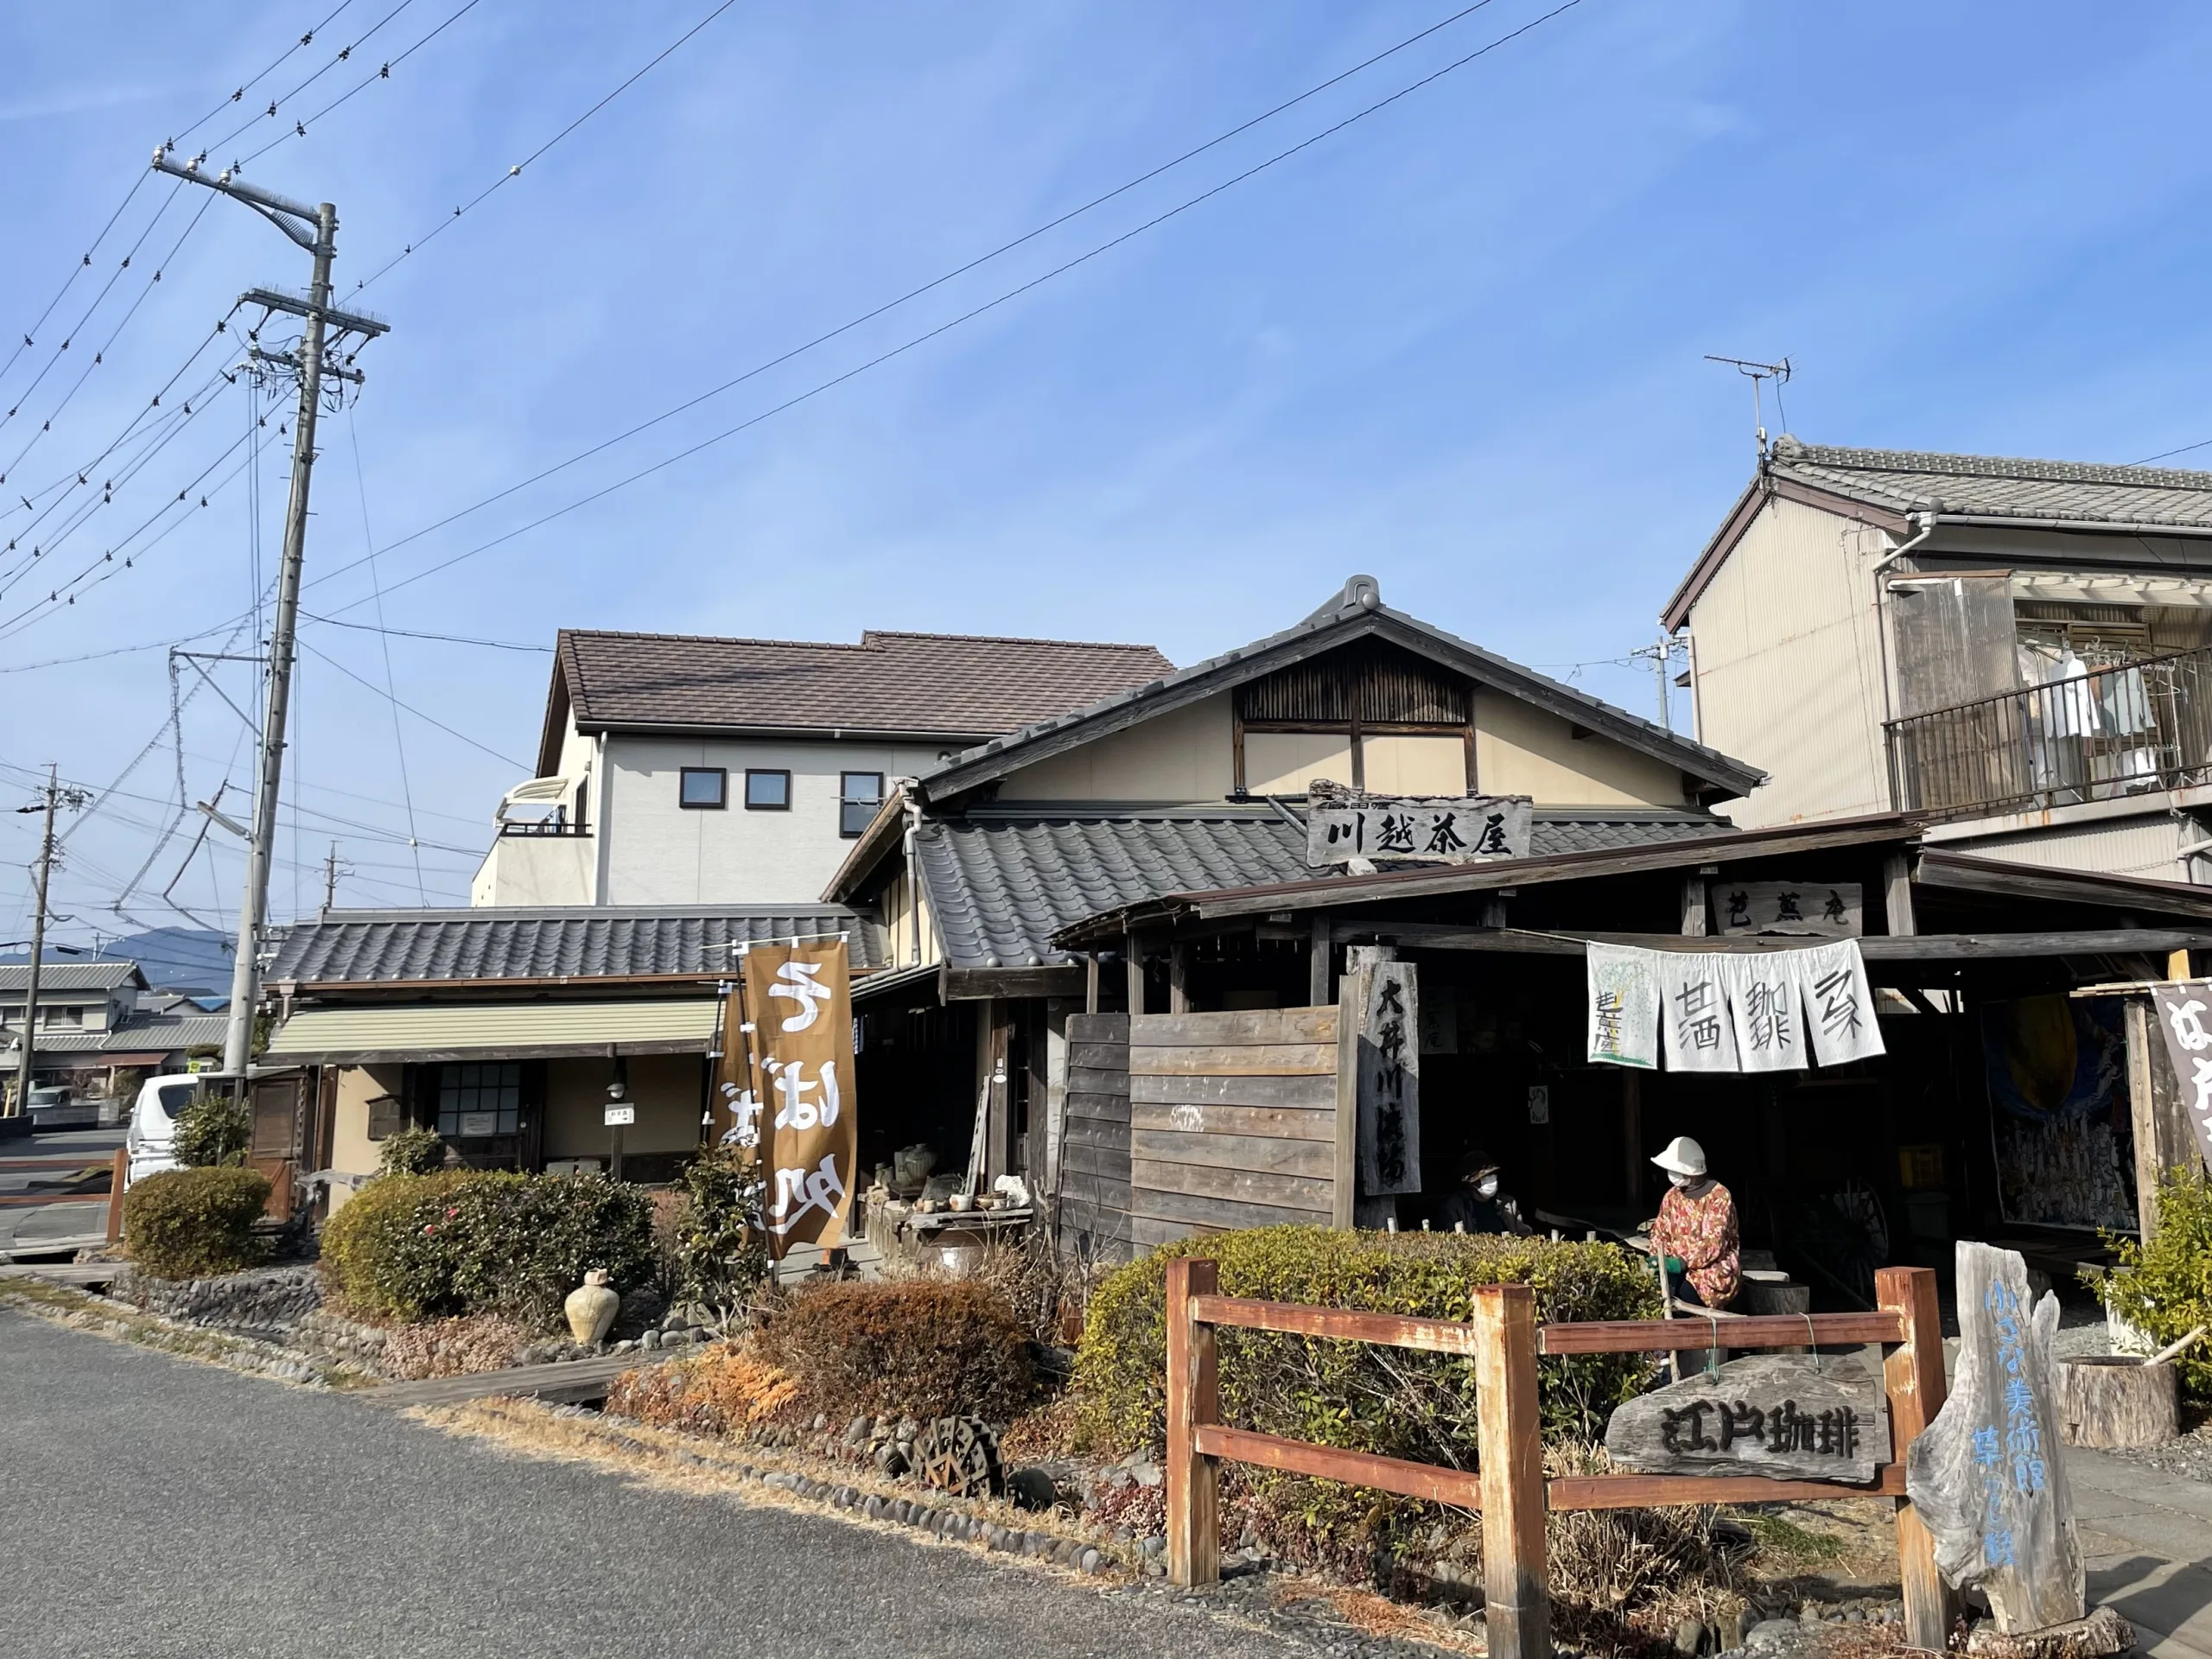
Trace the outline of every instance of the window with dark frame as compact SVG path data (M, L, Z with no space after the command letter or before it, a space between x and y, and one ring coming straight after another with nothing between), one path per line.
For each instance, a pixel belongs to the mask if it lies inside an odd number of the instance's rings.
M722 768L684 767L680 770L679 799L682 808L698 810L724 808L727 801L727 770Z
M880 807L883 798L884 775L880 772L848 772L840 773L840 835L853 839L863 834Z
M791 804L791 772L783 769L747 769L744 777L745 788L744 804L747 810L787 810Z
M518 1128L522 1068L518 1062L446 1065L438 1069L437 1123L439 1136L448 1141L515 1135Z

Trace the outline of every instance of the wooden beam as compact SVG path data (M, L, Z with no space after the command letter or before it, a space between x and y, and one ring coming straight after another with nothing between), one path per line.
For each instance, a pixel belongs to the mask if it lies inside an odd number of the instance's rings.
M1144 968L1141 940L1137 934L1126 935L1124 946L1125 981L1128 1006L1127 1011L1133 1018L1146 1014Z
M1332 956L1333 944L1329 912L1318 910L1311 916L1308 950L1308 1003L1314 1007L1332 1006L1335 1002Z
M1825 941L1812 937L1728 935L1699 938L1664 933L1575 933L1373 919L1338 922L1332 931L1339 938L1385 937L1404 948L1580 957L1590 941L1664 950L1753 954L1816 945ZM2212 949L2212 930L2118 929L2086 931L1866 936L1858 942L1866 961L1939 961L2154 953L2180 949Z
M1191 1013L1189 989L1189 942L1179 938L1171 941L1169 950L1169 1014L1173 1016Z
M1191 1317L1211 1324L1472 1357L1478 1347L1476 1326L1464 1322L1297 1304L1287 1304L1208 1294L1193 1297Z
M1259 1433L1211 1425L1195 1430L1196 1445L1201 1452L1243 1463L1370 1488L1466 1510L1479 1510L1483 1497L1478 1473L1315 1445Z
M1895 1311L1829 1314L1749 1316L1727 1320L1725 1345L1732 1350L1774 1349L1815 1345L1894 1343L1904 1339L1904 1323ZM1537 1331L1538 1351L1548 1356L1602 1353L1686 1351L1713 1347L1711 1325L1702 1319L1668 1320L1643 1319L1546 1324Z
M1358 1052L1360 1030L1364 1018L1370 970L1348 966L1349 970L1338 979L1338 1010L1334 1133L1335 1153L1331 1225L1338 1230L1350 1230L1355 1225L1357 1179L1357 1158Z
M2130 996L2122 1003L2139 1237L2146 1247L2153 1238L2158 1219L2157 1185L2162 1167L2152 1072L2152 1044L2163 1039L2151 1030L2150 1007L2147 998Z
M949 1000L976 1001L1010 998L1075 996L1084 994L1084 969L1078 963L1071 963L1033 968L947 968L943 976L944 995Z
M1758 1476L1731 1477L1707 1475L1560 1477L1548 1481L1548 1502L1553 1510L1611 1509L1777 1501L1829 1501L1853 1497L1903 1495L1905 1472L1903 1464L1883 1465L1875 1480L1865 1484L1813 1480L1789 1481Z
M1524 1284L1479 1286L1473 1292L1474 1323L1481 1337L1475 1365L1479 1444L1486 1640L1489 1659L1551 1659L1545 1527L1546 1501L1537 1384L1534 1290Z
M1683 877L1681 893L1681 918L1680 931L1685 937L1701 938L1709 934L1709 891L1707 880L1702 874L1693 873Z
M2012 900L2023 898L2119 909L2148 910L2212 921L2212 891L2175 882L2145 880L2021 864L1927 847L1919 855L1914 878L1921 887L1986 894Z
M1886 855L1884 861L1884 895L1887 932L1892 936L1910 936L1918 932L1911 895L1911 865L1910 856L1902 851Z
M1085 954L1085 1014L1095 1014L1101 1012L1101 973L1098 952L1093 951Z

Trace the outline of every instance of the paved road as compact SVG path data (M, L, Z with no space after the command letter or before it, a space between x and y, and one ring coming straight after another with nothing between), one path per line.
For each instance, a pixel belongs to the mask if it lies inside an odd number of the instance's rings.
M40 1240L100 1233L105 1227L106 1195L48 1204L27 1204L19 1201L32 1196L32 1177L50 1178L67 1172L46 1166L60 1159L80 1160L84 1165L106 1164L124 1141L124 1130L121 1128L57 1130L0 1141L0 1200L14 1198L19 1202L0 1203L0 1250L14 1243L32 1244Z
M355 1659L772 1655L777 1659L886 1655L900 1659L1204 1659L1313 1651L1150 1598L1116 1595L823 1518L634 1487L585 1466L528 1460L440 1433L348 1399L285 1388L0 1311L0 1655L261 1659L332 1651Z

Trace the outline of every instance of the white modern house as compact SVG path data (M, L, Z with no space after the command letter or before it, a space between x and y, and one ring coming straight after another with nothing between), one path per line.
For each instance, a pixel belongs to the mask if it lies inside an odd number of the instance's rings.
M2026 864L2184 882L2207 880L2212 817L2212 472L1824 447L1780 437L1662 613L1665 627L1688 636L1698 739L1762 768L1768 779L1725 810L1745 829L1901 810L1930 820L1928 843Z
M967 747L1167 676L1173 665L1152 646L868 631L856 645L566 630L560 634L539 749L538 775L509 791L499 809L495 841L471 886L474 907L695 906L810 901L826 886L898 779L930 771Z

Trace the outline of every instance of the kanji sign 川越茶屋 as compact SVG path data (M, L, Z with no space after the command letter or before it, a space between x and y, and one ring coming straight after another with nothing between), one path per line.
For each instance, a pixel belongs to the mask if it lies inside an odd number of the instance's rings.
M1308 863L1315 868L1341 864L1357 857L1455 863L1529 856L1532 830L1531 803L1527 797L1409 798L1354 795L1340 800L1316 800L1307 810Z
M832 1246L842 1241L856 1152L848 951L842 939L750 948L743 960L741 1034L748 1057L745 1104L757 1114L766 1204L765 1217L772 1254L779 1258L795 1243Z

